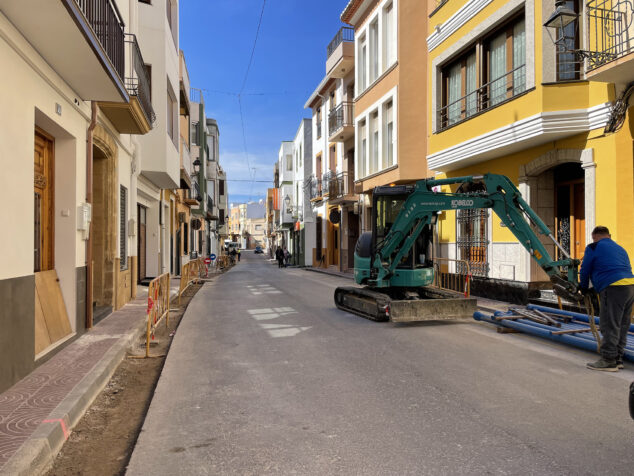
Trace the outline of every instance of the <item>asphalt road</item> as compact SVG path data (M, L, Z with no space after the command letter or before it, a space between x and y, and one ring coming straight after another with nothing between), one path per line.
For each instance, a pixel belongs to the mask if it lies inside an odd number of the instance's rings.
M332 297L335 286L352 284L349 280L298 269L279 269L264 258L244 251L241 264L204 287L193 300L176 335L128 469L128 475L285 474L431 474L634 474L634 424L627 410L627 389L634 376L632 366L618 373L592 372L584 367L595 355L518 334L499 335L491 325L475 322L402 324L376 323L336 310Z

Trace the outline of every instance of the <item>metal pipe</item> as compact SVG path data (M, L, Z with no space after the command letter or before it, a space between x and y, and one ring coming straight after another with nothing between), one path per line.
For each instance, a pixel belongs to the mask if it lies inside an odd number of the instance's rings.
M85 304L86 308L85 325L86 329L92 328L93 324L93 282L92 275L93 271L92 260L92 231L89 229L92 228L92 216L95 213L92 211L93 191L93 133L97 123L97 103L91 100L91 121L87 130L86 167L86 203L91 205L91 221L88 232L88 238L86 242L86 300Z
M477 311L474 314L474 320L488 322L499 326L511 328L529 334L549 339L558 342L570 345L583 349L596 352L596 342L580 336L572 336L568 334L560 334L552 335L552 328L546 329L541 328L539 324L529 324L508 320L500 321L496 321L493 316ZM624 358L634 362L634 351L626 348Z
M570 255L554 237L551 232L548 235L548 239L549 237L557 247L564 255L567 259L570 259Z
M585 314L569 311L552 308L532 304L526 305L527 309L538 310L543 312L547 312L558 315L573 317L579 320L584 322L589 323L588 316ZM595 323L599 324L600 318L594 315ZM630 332L634 332L634 323L630 327Z

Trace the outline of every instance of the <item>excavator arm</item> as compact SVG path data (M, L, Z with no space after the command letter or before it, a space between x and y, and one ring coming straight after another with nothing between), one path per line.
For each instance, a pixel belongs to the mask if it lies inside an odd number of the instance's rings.
M426 225L436 223L438 212L445 210L478 209L484 208L493 210L544 271L548 274L556 294L568 299L577 300L581 297L578 290L578 270L579 260L571 258L564 248L557 242L548 227L530 207L522 197L519 191L507 177L495 174L488 174L480 176L468 176L444 179L428 179L417 182L414 190L409 195L389 231L381 242L376 244L372 261L371 279L367 283L374 288L391 287L390 279L394 274L399 263L410 251L414 243ZM547 236L558 248L565 259L553 260L537 233ZM432 191L434 187L444 185L460 185L459 190L465 188L475 190L471 192L444 193Z

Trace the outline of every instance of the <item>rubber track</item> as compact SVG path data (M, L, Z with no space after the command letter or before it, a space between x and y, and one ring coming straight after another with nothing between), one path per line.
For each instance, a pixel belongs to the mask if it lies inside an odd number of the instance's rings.
M384 311L379 311L391 303L391 298L387 295L367 288L347 287L338 287L335 291L334 298L335 304L337 308L370 320L378 322L384 322L389 320ZM377 313L373 315L365 312L359 309L348 307L343 304L343 295L352 295L373 300L375 303Z

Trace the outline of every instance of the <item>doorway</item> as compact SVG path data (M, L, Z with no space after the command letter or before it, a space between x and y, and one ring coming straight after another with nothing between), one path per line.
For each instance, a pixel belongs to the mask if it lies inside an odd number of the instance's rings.
M147 240L146 236L147 208L141 205L137 205L138 227L137 255L138 257L138 272L137 281L139 283L146 278L146 263L147 265L146 256Z
M348 269L354 269L354 253L356 246L357 241L359 237L359 219L358 215L355 215L352 210L348 211L348 264L347 262Z
M36 128L35 137L34 160L34 272L46 271L54 269L54 183L53 179L54 153L54 143L51 136Z
M586 245L585 234L585 187L584 172L580 164L574 163L567 163L556 167L554 171L555 193L555 227L557 239L565 250L575 259L582 259ZM556 259L564 258L561 252L556 248Z

